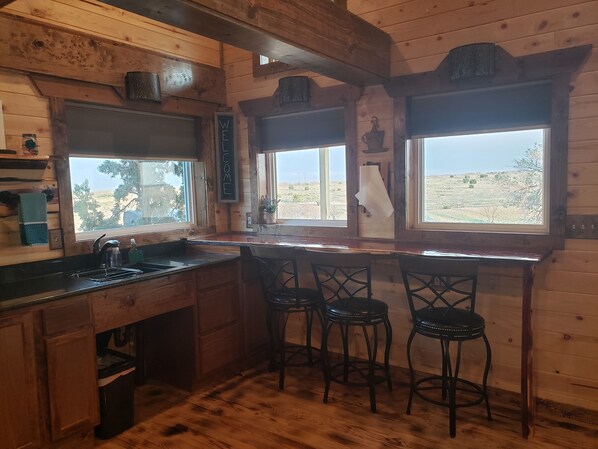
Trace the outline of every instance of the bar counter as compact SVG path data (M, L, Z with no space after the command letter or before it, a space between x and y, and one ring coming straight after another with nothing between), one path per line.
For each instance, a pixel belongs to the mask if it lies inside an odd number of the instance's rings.
M402 254L443 257L457 257L475 258L487 263L498 262L520 265L523 273L522 292L522 330L521 353L521 414L522 436L527 439L533 432L535 405L532 388L533 338L531 320L531 309L534 273L536 265L548 257L552 251L541 251L501 248L466 248L442 247L428 245L366 239L343 239L308 237L261 235L240 233L225 233L205 236L189 239L188 244L195 245L236 246L267 245L292 246L323 251L328 250L333 251L366 252L376 256L390 256Z

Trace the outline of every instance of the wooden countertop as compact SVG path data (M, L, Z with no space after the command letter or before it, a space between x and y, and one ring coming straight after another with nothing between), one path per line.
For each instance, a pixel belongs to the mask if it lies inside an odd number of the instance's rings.
M227 233L199 237L187 240L189 244L204 245L244 246L251 245L273 245L302 247L308 249L357 252L366 252L376 255L408 254L443 257L467 257L490 261L503 261L525 263L538 263L550 255L551 251L540 251L500 248L462 248L440 247L430 245L366 239L343 239L285 236L261 235L245 233Z

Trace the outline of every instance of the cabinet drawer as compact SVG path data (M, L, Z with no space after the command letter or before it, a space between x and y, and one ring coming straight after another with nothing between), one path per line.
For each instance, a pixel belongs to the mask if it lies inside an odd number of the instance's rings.
M199 330L202 335L227 324L232 324L239 321L239 293L238 284L236 282L205 289L198 291L198 314Z
M137 322L155 316L175 310L195 305L195 297L193 279L188 272L147 281L143 283L136 283L92 293L91 299L95 329L96 333Z
M90 324L91 320L91 314L89 302L87 296L80 296L78 297L61 300L56 304L43 309L42 313L44 328L45 335L52 335Z
M209 267L201 268L196 272L197 286L198 290L232 282L237 282L238 278L238 264L235 262Z
M240 346L240 324L222 328L208 335L200 337L199 351L200 361L200 372L204 374L225 366L233 362L240 360L241 355Z

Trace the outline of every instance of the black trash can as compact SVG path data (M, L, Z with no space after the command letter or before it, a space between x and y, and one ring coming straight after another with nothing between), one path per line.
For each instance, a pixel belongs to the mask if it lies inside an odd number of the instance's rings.
M107 348L102 356L98 356L98 377L100 412L100 423L95 430L96 436L103 439L109 439L132 427L134 423L134 392L135 384L134 380L135 362L134 357Z

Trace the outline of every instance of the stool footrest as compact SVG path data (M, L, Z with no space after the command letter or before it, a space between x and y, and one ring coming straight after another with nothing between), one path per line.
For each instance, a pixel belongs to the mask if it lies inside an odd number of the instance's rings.
M305 345L285 345L285 367L301 367L313 365L319 363L321 360L321 352L319 348L311 347L312 357L312 363L309 362L307 348ZM279 367L280 361L278 355L279 355L279 351L275 351L275 366ZM302 360L294 360L299 358Z
M336 383L352 386L369 386L368 380L369 370L369 363L366 361L362 361L350 360L348 366L348 375L349 379L346 383L344 380L344 362L338 363L330 367L330 380ZM386 381L386 371L384 365L376 361L374 371L375 384L381 383ZM351 377L355 377L356 373L363 381L357 381L351 380Z
M447 390L447 399L438 400L430 397L422 392L437 391L441 393L443 388L442 384L443 378L437 375L435 376L430 376L419 379L415 382L414 389L414 393L420 398L428 402L441 406L450 407L448 396L448 391L451 380L448 377L445 381ZM484 392L481 386L467 380L458 378L456 388L457 392L460 392L476 396L473 399L459 402L459 401L456 402L455 407L467 407L479 404L484 400ZM434 382L439 382L439 384L431 384Z

